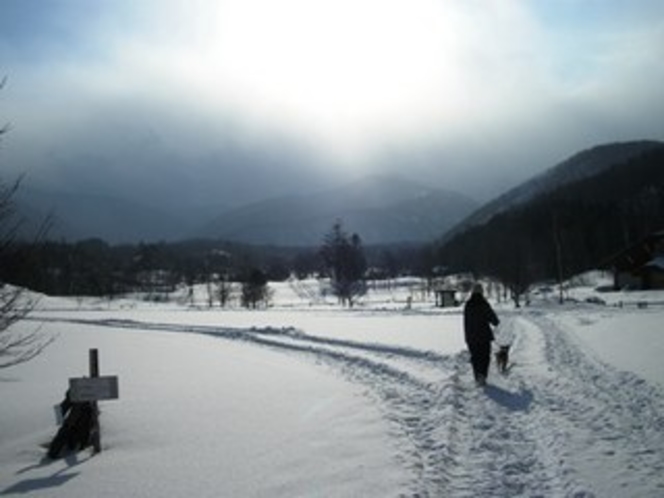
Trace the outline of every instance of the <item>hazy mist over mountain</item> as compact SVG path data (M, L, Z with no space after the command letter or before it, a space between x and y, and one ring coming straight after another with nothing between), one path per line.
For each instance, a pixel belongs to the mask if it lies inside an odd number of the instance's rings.
M360 234L366 243L429 242L445 232L477 208L477 203L459 193L423 186L396 176L372 176L353 183L318 192L272 199L228 211L205 226L198 234L203 237L224 239L252 243L292 246L297 245L317 246L334 223L339 219L348 229Z
M273 197L237 206L214 204L203 206L190 206L178 196L162 204L161 208L117 197L85 194L63 193L25 188L17 194L18 204L34 229L48 213L54 216L49 238L76 240L97 236L113 243L148 241L171 241L193 238L219 239L256 244L271 244L291 246L319 244L324 235L337 220L341 220L348 228L361 234L368 243L425 242L434 239L479 207L476 202L458 193L421 185L398 176L379 175L368 177L348 184L304 191L291 195Z

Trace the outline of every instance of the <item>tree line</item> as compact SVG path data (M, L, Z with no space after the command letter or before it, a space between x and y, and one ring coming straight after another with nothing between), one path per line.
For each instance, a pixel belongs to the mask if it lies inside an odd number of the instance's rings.
M547 281L562 281L574 275L602 266L609 257L653 232L664 229L664 147L659 147L634 158L626 163L615 166L594 177L574 182L495 216L486 224L470 228L437 249L437 259L455 271L467 270L476 274L490 276L506 284L511 290L518 305L519 298L533 283Z
M374 279L386 279L405 274L424 274L431 263L431 255L419 246L386 246L364 247L358 234L348 234L340 221L333 226L318 247L294 248L255 246L208 240L196 240L173 243L164 242L112 245L100 239L92 239L73 242L44 240L38 241L16 241L4 252L0 266L0 281L10 283L49 295L70 296L115 296L137 291L158 294L172 291L178 285L206 284L215 288L215 293L221 295L228 294L230 283L281 281L291 278L301 279L313 276L330 278L337 293L345 304L350 304L362 287L361 281L366 277Z

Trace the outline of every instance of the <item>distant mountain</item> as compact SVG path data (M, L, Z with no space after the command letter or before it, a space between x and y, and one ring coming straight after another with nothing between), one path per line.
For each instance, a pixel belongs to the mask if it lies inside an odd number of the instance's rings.
M24 222L23 233L34 233L40 222L50 214L54 220L47 237L72 241L98 237L112 244L125 243L184 240L194 238L222 239L233 242L290 246L318 245L337 219L342 220L346 229L359 233L366 243L417 242L433 240L478 207L475 202L457 193L427 187L393 176L376 176L347 185L315 193L275 198L234 208L222 205L193 207L171 199L165 199L163 206L158 208L118 196L63 192L21 185L15 199Z
M373 176L354 183L311 194L276 198L228 211L200 230L198 236L258 244L291 245L318 245L336 220L341 220L348 231L358 233L366 244L404 242L423 242L433 240L475 209L477 203L458 193L423 186L396 176Z
M443 240L450 240L455 236L473 226L484 224L498 214L524 204L530 200L571 183L596 175L613 166L625 163L631 159L651 150L661 147L664 143L656 141L635 141L629 142L600 145L576 154L563 162L549 169L543 173L510 190L483 206L444 235Z
M577 155L536 179L521 186L481 209L458 227L442 241L439 252L441 262L456 269L497 276L512 285L526 288L529 283L573 275L602 265L612 254L652 233L664 229L664 142L633 142L598 147Z
M17 192L16 202L19 210L25 220L24 232L33 233L36 226L48 216L52 217L52 225L47 236L52 239L78 240L89 238L99 238L114 243L162 240L166 241L178 239L190 228L184 219L164 211L129 200L108 196L100 196L88 194L66 193L22 187Z

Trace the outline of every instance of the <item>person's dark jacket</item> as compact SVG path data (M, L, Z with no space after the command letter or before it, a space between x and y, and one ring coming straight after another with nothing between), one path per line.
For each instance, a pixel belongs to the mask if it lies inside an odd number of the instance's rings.
M499 319L483 295L478 293L473 293L464 308L464 323L465 341L469 346L478 345L486 345L493 341L494 337L491 325L496 326L499 324Z

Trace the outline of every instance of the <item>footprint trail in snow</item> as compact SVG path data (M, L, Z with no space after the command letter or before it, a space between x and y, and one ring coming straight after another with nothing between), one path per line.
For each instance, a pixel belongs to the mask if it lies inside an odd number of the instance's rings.
M390 421L396 443L396 458L410 471L409 496L430 497L561 496L584 497L607 496L664 496L664 392L631 374L621 372L584 352L568 334L536 312L504 316L500 335L512 337L511 366L507 375L498 375L493 364L487 387L475 387L466 352L446 356L431 351L307 335L295 329L264 328L238 329L111 320L82 322L97 325L201 334L273 348L291 354L305 355L362 386Z

